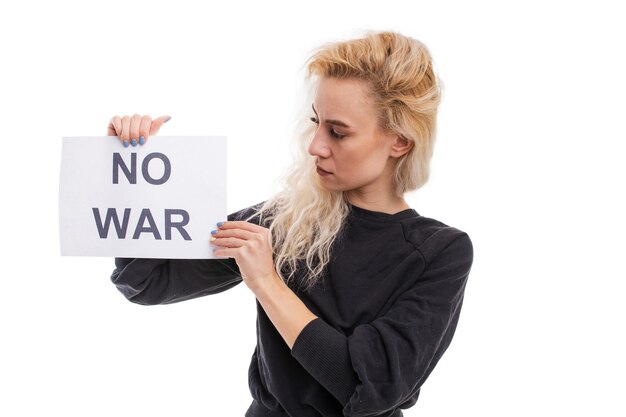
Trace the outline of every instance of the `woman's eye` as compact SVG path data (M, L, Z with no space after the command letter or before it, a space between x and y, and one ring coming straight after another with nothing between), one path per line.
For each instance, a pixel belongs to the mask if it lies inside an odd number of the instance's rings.
M342 135L334 131L334 129L331 129L329 133L335 138L338 139L343 139L345 135Z
M329 134L333 137L337 139L342 139L346 136L341 134L340 134L333 129L329 129ZM319 121L315 117L311 117L310 120L314 123L319 125Z

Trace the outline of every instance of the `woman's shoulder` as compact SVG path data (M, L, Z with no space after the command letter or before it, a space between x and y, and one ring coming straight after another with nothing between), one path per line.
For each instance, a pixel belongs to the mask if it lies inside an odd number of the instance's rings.
M260 208L264 205L265 201L258 203L253 205L239 210L229 214L227 217L227 221L249 221L256 224L259 224L259 218L257 214Z
M473 253L473 247L471 239L468 233L464 230L458 227L452 226L440 220L430 217L420 215L406 219L402 223L406 239L417 249L420 251L427 260L432 259L445 249L450 246L455 242L455 250L460 250L466 253Z

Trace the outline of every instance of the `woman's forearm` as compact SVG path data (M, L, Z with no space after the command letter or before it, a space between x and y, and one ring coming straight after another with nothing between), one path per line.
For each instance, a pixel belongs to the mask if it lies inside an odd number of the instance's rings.
M268 316L287 344L290 350L293 346L295 341L302 330L308 323L317 318L285 283L276 273L272 279L263 280L263 283L253 291L259 302Z

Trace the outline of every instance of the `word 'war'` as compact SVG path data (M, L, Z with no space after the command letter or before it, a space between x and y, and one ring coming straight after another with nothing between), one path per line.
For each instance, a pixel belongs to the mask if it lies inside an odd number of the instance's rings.
M111 226L112 222L118 239L126 239L131 215L131 208L124 208L123 216L121 222L116 208L108 208L103 222L99 209L94 207L92 210L100 239L107 239ZM187 211L180 209L164 209L164 224L165 240L172 240L172 229L176 229L184 240L192 240L189 234L184 228L189 222L189 215ZM131 239L139 239L142 233L152 234L152 237L157 240L162 240L162 236L152 214L150 209L143 208L139 216ZM180 216L177 222L171 218L174 216Z

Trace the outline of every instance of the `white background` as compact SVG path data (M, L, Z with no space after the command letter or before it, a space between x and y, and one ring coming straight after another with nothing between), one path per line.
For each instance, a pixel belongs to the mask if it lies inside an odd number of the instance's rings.
M358 2L232 2L230 6L208 2L36 1L0 5L2 162L2 218L3 256L0 313L0 414L6 416L242 416L250 403L247 373L255 342L255 298L244 283L220 294L173 305L144 307L128 302L109 281L114 259L59 257L57 198L61 136L104 135L111 116L137 113L173 117L161 130L161 135L228 135L228 212L258 203L278 189L273 181L287 164L292 125L303 75L300 69L312 49L326 42L361 36L362 29L391 29L422 40L430 49L445 85L431 180L407 200L418 212L469 232L476 252L459 325L450 348L423 387L419 401L405 416L481 415L485 416L624 415L624 305L624 204L625 16L615 1L433 2Z

